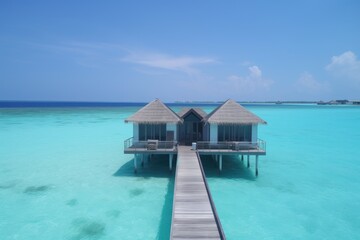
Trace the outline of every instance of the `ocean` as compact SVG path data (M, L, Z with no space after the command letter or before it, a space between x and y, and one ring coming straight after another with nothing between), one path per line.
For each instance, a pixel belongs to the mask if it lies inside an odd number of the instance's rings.
M135 175L133 171L133 156L123 154L124 140L132 136L132 125L124 123L125 119L139 109L143 104L131 104L99 105L88 103L81 105L53 105L43 102L41 106L32 104L11 106L2 104L0 111L0 238L4 240L23 239L105 239L168 239L170 231L174 180L174 172L169 172L167 158L157 157L146 163ZM267 155L259 157L259 176L255 178L253 158L249 169L239 158L226 156L223 160L223 171L219 173L212 159L204 157L202 161L214 201L227 239L360 239L360 163L360 106L278 105L248 104L247 108L269 123L259 127L259 137L267 142ZM209 113L216 105L203 104L203 108ZM172 108L176 111L181 108L182 104L173 104Z

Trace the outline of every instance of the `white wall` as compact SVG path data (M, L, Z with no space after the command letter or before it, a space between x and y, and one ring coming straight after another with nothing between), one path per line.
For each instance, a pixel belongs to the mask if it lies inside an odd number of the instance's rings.
M252 127L252 134L251 141L253 142L257 142L258 138L258 124L253 124Z
M173 123L167 123L166 126L166 131L173 131L174 133L174 140L176 141L178 140L177 129L177 124Z
M139 127L138 123L133 123L133 141L135 142L139 141Z
M210 142L215 143L219 142L218 141L218 125L216 124L210 124Z

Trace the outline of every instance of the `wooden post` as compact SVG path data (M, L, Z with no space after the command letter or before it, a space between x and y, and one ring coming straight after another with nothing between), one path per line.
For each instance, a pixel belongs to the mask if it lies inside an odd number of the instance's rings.
M222 171L222 155L219 155L219 170Z
M144 167L144 154L141 154L141 166Z
M247 161L247 166L249 169L250 165L249 156L248 154Z
M169 170L172 171L172 166L173 158L173 154L169 154Z
M256 155L256 173L255 171L257 177L258 175L258 155Z
M137 154L134 154L134 172L137 173Z
M244 159L244 155L241 155L241 159L243 162Z

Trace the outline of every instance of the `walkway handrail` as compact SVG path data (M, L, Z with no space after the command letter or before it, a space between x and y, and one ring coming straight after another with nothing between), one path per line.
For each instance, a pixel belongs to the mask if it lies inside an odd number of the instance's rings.
M210 203L212 209L214 214L215 220L219 233L221 240L226 240L225 234L222 227L219 217L217 213L215 205L212 198L210 190L208 185L203 167L201 161L200 156L198 151L196 151L196 153L200 167L204 183L205 183L205 187L208 194L209 199Z

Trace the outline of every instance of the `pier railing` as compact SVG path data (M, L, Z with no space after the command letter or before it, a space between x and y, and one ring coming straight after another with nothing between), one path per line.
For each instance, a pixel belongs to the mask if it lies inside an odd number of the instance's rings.
M219 232L220 238L222 240L226 240L226 237L224 231L222 227L221 222L216 209L215 204L212 197L207 181L204 169L203 168L199 152L196 152L198 161L200 166L200 168L202 175L203 180L205 184L206 191L207 191L210 204L214 214L216 224Z
M160 141L156 140L140 141L134 141L134 138L133 137L126 139L124 142L124 149L141 150L147 149L148 150L171 150L176 149L177 145L177 142L175 141Z
M218 142L202 141L198 141L197 144L197 149L202 150L228 150L239 151L254 150L258 150L266 152L266 143L264 140L258 139L258 142L240 141L241 142L235 141L224 141Z

